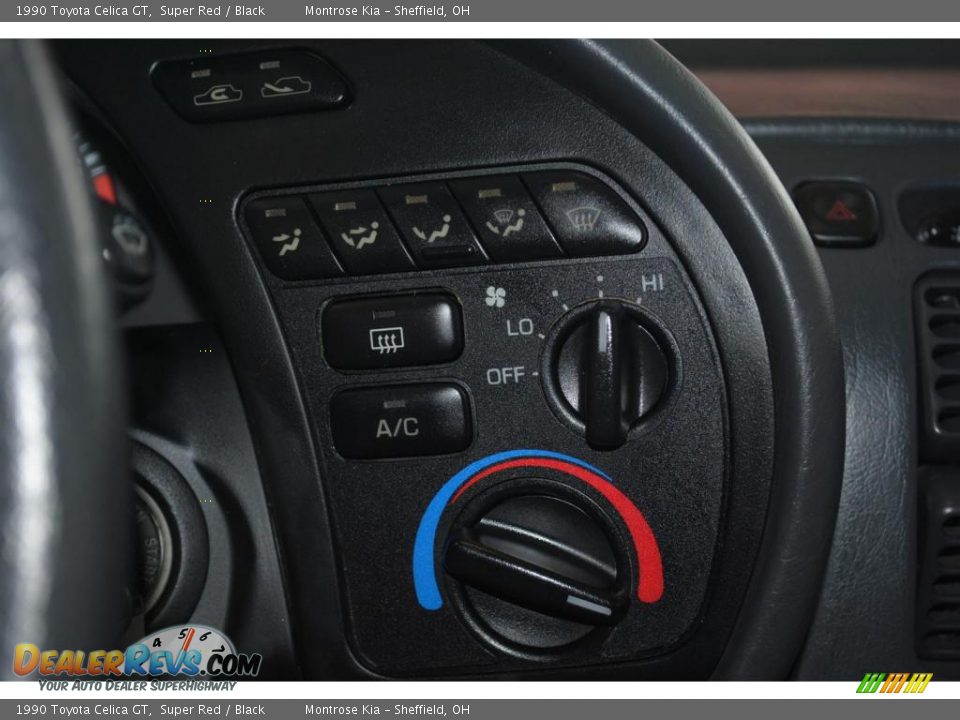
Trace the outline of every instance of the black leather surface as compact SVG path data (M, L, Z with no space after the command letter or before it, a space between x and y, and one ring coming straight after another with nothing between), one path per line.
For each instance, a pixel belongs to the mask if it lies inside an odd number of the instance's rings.
M129 543L128 485L122 448L121 373L117 358L107 280L103 276L88 194L46 49L34 42L0 41L0 94L4 99L0 119L0 647L9 653L17 642L32 642L44 648L114 648L128 616L124 593ZM4 662L0 676L10 675L13 664Z
M844 416L841 408L844 384L839 340L825 274L793 205L769 165L737 122L688 71L652 42L545 41L540 43L500 46L600 106L666 160L700 197L729 239L755 293L771 353L776 409L775 474L763 545L746 601L717 677L772 678L785 677L796 659L815 608L835 520L843 458Z

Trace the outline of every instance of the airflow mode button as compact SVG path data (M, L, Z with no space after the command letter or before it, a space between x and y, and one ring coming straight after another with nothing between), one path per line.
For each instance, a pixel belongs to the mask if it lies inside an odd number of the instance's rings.
M497 262L512 262L563 257L562 252L522 183L514 176L477 177L452 181L450 185L472 222L491 258Z
M429 292L338 300L327 305L321 316L321 338L324 358L331 367L343 370L364 370L446 363L459 357L463 349L463 324L461 307L455 298L447 293Z
M393 226L373 191L361 189L311 195L310 201L329 235L337 254L349 272L358 275L411 270L415 267Z
M424 268L441 268L483 264L487 262L487 258L456 201L443 183L434 182L421 184L392 186L379 189L380 196L396 223L419 265Z
M343 271L332 253L322 232L313 219L303 200L298 197L258 198L247 205L245 214L249 228L265 263L273 274L285 280L306 280L340 276Z

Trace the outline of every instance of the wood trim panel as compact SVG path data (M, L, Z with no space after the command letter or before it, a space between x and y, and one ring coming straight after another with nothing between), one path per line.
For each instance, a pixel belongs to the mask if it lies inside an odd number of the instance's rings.
M960 121L960 69L754 69L748 68L693 69L694 73L740 118L797 117L841 117Z

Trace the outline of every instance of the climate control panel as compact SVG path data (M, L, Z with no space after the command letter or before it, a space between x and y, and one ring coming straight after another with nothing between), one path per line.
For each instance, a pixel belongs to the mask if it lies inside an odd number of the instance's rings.
M726 498L728 448L725 387L708 320L671 246L639 205L584 168L538 168L476 179L468 174L443 180L484 256L482 264L434 268L414 251L392 202L427 193L437 177L375 192L378 205L417 268L402 273L295 283L266 276L295 361L314 430L338 559L348 634L354 653L370 670L392 676L494 672L627 661L667 653L694 631L704 611ZM558 248L534 260L490 262L505 256L477 226L483 191L492 177L505 198L519 185L526 194L512 217L541 219ZM556 218L574 209L542 194L580 174L616 195L624 226L609 225L595 245L579 246L563 235ZM644 239L625 254L603 257L639 227ZM338 254L329 224L322 227L324 249ZM318 187L316 195L341 192Z

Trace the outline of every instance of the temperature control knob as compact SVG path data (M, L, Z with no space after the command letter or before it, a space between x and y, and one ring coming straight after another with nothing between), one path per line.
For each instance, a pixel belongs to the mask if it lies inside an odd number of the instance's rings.
M670 364L662 342L657 336L662 335L638 306L616 300L602 300L585 304L573 310L561 320L547 355L546 380L549 392L561 413L584 431L588 443L595 449L610 450L623 445L631 428L652 411L666 392L670 378Z
M512 495L485 512L472 525L455 529L448 540L443 567L464 589L469 613L477 618L481 625L499 637L525 647L549 648L570 644L600 627L616 625L629 609L628 583L629 574L610 540L611 534L577 503L544 494Z

